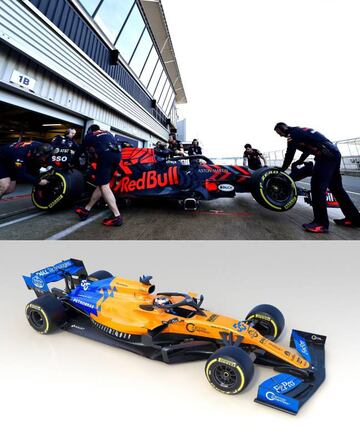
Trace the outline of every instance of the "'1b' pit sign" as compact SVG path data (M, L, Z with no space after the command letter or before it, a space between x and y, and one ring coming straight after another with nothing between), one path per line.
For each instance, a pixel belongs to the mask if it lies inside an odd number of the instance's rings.
M16 70L14 70L11 75L10 82L11 82L31 91L34 91L36 80Z

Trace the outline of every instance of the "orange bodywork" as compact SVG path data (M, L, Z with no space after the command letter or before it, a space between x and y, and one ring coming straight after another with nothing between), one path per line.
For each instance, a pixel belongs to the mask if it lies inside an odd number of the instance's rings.
M293 366L302 369L310 368L310 364L296 352L283 347L264 337L254 328L243 321L228 317L203 309L203 315L197 314L189 318L184 318L164 309L152 307L155 297L161 297L161 293L157 294L152 294L154 287L140 282L127 280L116 276L111 282L108 289L99 289L103 295L97 303L97 314L90 314L91 318L96 322L119 332L135 335L143 335L165 323L170 322L161 334L178 334L218 341L222 341L221 333L232 334L235 342L238 336L242 338L241 344L248 344L260 348ZM180 297L170 296L172 303L178 302ZM190 296L196 298L196 294L188 292ZM187 306L183 306L184 309L193 310Z

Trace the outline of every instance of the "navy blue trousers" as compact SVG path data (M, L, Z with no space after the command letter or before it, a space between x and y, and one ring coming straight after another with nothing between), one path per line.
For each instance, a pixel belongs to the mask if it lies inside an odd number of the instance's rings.
M360 217L360 213L351 200L349 196L343 187L340 171L341 156L340 154L333 158L323 157L316 159L311 181L311 186L313 206L314 218L314 222L327 228L329 225L326 202L326 191L328 187L338 202L343 213L346 218L353 221L359 221Z

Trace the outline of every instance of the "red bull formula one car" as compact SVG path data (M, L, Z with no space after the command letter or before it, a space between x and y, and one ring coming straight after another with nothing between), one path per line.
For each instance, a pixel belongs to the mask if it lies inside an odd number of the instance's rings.
M292 349L283 347L276 342L284 330L285 322L283 315L276 307L266 304L256 306L241 320L221 315L203 307L204 296L192 293L167 292L155 293L155 286L150 283L152 276L143 276L137 281L128 280L103 270L88 274L82 261L70 259L37 271L24 278L27 287L35 292L37 298L26 305L26 316L29 323L38 333L47 334L60 329L136 353L151 359L170 363L206 359L205 372L206 378L215 389L227 394L238 394L251 382L254 372L254 363L272 367L279 373L260 384L255 401L296 415L300 408L317 390L325 378L325 361L324 348L326 336L296 330L292 331L290 343ZM50 288L48 284L65 280L64 288Z
M257 202L268 209L279 212L286 211L292 208L297 200L297 188L291 177L275 168L263 168L254 172L247 167L232 165L233 166L217 165L204 156L178 157L167 157L159 156L153 148L135 148L129 147L122 149L122 158L111 182L111 187L117 198L129 200L136 198L167 198L179 201L186 210L195 210L201 200L211 200L219 198L233 198L238 193L251 193ZM78 201L81 197L89 195L92 188L94 165L93 163L87 173L76 170L52 170L42 177L49 180L51 184L44 186L34 186L32 193L32 200L35 206L42 210L49 210L62 207Z

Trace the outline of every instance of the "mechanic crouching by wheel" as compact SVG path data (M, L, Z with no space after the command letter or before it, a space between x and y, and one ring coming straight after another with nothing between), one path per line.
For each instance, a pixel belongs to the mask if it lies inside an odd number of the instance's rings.
M251 170L256 170L263 167L264 166L266 166L266 161L262 154L259 150L255 149L249 144L245 144L244 149L245 149L243 157L243 162L244 166L248 166Z
M17 180L34 185L37 184L42 186L49 184L48 180L39 178L39 168L48 166L50 162L50 157L52 150L52 146L45 143L34 141L25 142L21 141L0 147L0 199L5 194L9 194L15 191Z
M85 138L83 143L83 147L89 155L89 160L96 162L95 181L96 187L88 203L83 207L77 208L75 212L79 215L81 221L86 220L88 217L92 208L102 197L105 201L112 212L113 216L102 221L102 224L108 226L121 226L123 222L122 217L118 209L115 197L111 189L109 184L120 161L121 157L121 153L120 148L111 132L102 130L98 125L91 125Z
M329 222L327 213L326 196L327 187L329 188L338 202L346 218L340 219L333 220L337 225L352 227L360 227L360 214L343 187L340 171L341 155L336 145L320 133L310 128L290 127L286 124L281 122L275 125L274 129L281 137L287 137L288 142L287 149L281 170L285 171L290 165L297 149L303 152L298 161L294 162L299 165L303 163L307 157L311 154L315 156L315 164L313 170L311 181L311 188L313 205L314 219L309 223L302 225L307 232L320 233L328 232Z

